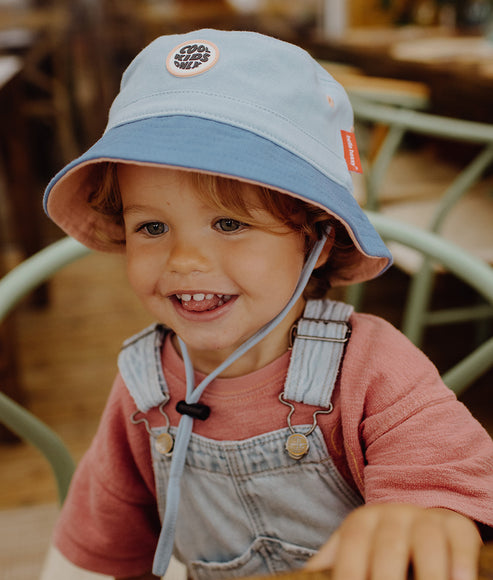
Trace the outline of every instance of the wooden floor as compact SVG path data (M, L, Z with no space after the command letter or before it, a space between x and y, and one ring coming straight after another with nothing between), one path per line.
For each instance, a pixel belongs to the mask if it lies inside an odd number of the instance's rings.
M79 459L88 445L94 433L115 373L116 357L122 340L147 325L152 320L141 309L126 285L123 263L119 257L92 254L57 274L50 286L50 308L38 310L24 303L15 317L16 341L22 382L28 407L56 430L67 443L75 458ZM37 577L56 513L56 495L54 483L46 463L36 450L24 444L0 444L0 579L30 580ZM391 272L368 288L366 310L382 314L393 322L398 323L406 280L402 274ZM432 359L445 366L470 342L470 329L460 329L431 334L426 346ZM463 400L493 435L493 411L491 399L491 372L467 393ZM451 288L448 284L443 293L449 296ZM25 537L27 544L14 539Z

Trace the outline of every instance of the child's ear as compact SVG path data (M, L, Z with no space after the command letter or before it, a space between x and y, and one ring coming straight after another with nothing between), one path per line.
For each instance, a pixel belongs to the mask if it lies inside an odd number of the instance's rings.
M324 265L327 261L329 257L333 247L335 240L335 233L332 227L329 233L325 244L319 257L317 261L314 270Z

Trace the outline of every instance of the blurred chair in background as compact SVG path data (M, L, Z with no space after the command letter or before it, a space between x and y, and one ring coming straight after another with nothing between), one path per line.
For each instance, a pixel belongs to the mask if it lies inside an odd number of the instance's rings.
M493 268L484 260L462 248L452 241L434 232L425 230L414 225L381 213L367 211L370 220L381 236L392 248L397 245L413 252L422 260L458 278L480 295L493 313ZM483 374L493 367L493 336L486 339L467 355L442 374L442 379L458 396ZM404 304L404 310L408 309L410 305Z
M493 181L488 171L493 161L493 126L481 123L449 118L400 107L387 106L356 97L352 99L357 127L387 126L388 131L376 154L372 157L364 156L365 168L365 199L362 204L367 208L442 236L489 264L493 264ZM482 322L493 315L491 304L475 304L432 311L433 288L435 275L444 271L416 252L399 244L390 244L396 266L412 277L401 329L416 345L421 345L425 328L430 325L446 324L474 320ZM362 297L361 287L353 287L349 293L349 300L359 307ZM433 153L438 144L446 149L447 159ZM417 141L407 141L412 134Z
M71 238L64 238L25 260L0 280L0 324L21 300L41 284L48 280L60 269L87 254L89 250ZM57 485L59 500L62 504L65 498L75 465L70 453L54 431L19 404L6 395L0 384L0 421L14 433L31 444L37 447L50 463Z

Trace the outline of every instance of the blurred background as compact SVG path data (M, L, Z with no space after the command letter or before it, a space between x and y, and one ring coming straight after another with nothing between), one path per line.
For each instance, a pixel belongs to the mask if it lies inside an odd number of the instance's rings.
M42 191L53 174L98 139L104 129L109 106L117 92L121 74L135 54L157 36L207 27L252 30L276 36L304 47L346 87L351 98L388 105L392 108L472 122L471 133L484 133L487 146L492 147L493 99L493 0L0 0L0 277L39 250L63 236L44 215L41 206ZM0 389L33 412L62 436L77 461L90 443L115 373L116 357L122 340L151 322L126 287L124 267L119 258L92 254L64 269L30 295L0 325ZM25 580L38 577L56 511L57 494L51 472L39 453L0 425L0 578ZM378 191L393 209L404 200L398 218L422 217L430 200L436 201L475 156L480 146L463 137L458 144L440 134L403 137ZM429 327L417 341L442 371L491 335L490 312L470 320L465 316L450 325ZM479 241L467 248L487 264L493 263L493 192L489 158L474 185L475 213L457 209L444 235L459 243L459 232L475 232ZM401 327L409 284L409 269L395 268L358 294L358 308L379 314ZM356 114L356 126L363 162L370 170L389 132L390 123ZM488 370L459 396L493 435L492 370ZM432 303L474 305L478 297L452 275L435 280ZM355 175L355 192L362 205L380 212L384 202L369 203L368 184ZM334 292L334 298L346 298L342 292Z

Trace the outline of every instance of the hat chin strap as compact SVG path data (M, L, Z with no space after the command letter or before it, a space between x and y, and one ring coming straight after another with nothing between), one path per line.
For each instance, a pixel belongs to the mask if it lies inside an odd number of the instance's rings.
M282 321L301 296L310 278L330 232L330 225L325 234L313 247L305 263L296 287L289 301L280 313L248 339L198 385L194 385L194 369L185 344L179 336L178 339L185 366L186 376L186 404L193 404L197 403L206 387L220 374L250 349L258 343ZM180 420L175 440L169 475L164 519L153 563L153 573L158 576L163 576L167 570L172 553L180 496L180 482L183 471L187 450L193 426L193 418L185 413Z

